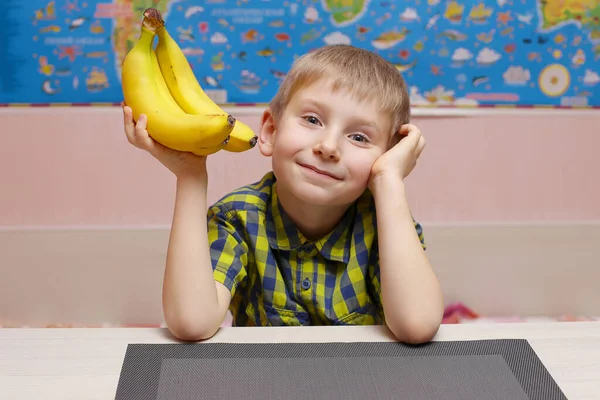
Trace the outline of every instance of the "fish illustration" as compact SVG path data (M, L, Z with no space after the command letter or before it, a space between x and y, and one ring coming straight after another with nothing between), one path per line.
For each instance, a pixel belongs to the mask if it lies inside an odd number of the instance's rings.
M205 76L203 79L203 80L208 86L215 87L220 87L220 85L217 80L213 77L211 76Z
M187 8L184 14L185 18L187 19L191 17L193 15L204 11L204 8L200 6L191 6Z
M182 48L182 52L186 55L193 56L200 56L204 54L204 50L202 48L184 47L186 48Z
M72 71L68 66L64 66L66 67L61 67L60 69L56 69L56 70L55 74L62 77L71 75Z
M487 44L491 43L493 40L495 29L492 29L490 32L486 33L482 32L476 35L476 38L480 41Z
M362 35L363 35L371 31L372 28L365 26L358 25L357 28L357 34Z
M532 21L534 15L530 13L524 14L522 14L516 13L518 21L528 25L530 25Z
M242 61L246 61L247 53L246 51L241 51L236 55L234 54L238 59Z
M317 39L321 34L317 29L313 28L307 32L302 34L300 40L300 44L304 44L313 40Z
M429 19L426 25L425 30L428 30L434 26L437 22L441 16L440 14L436 14Z
M463 33L453 29L448 29L443 31L436 35L436 37L442 37L455 41L463 41L467 39L467 35Z
M286 72L278 71L279 70L270 69L270 72L273 76L279 80L281 80L285 78L287 74Z
M411 62L407 64L401 63L394 63L394 67L401 73L406 71L412 68L417 64L417 60L416 59Z
M287 33L278 33L274 35L277 40L282 42L290 40L290 35Z
M39 29L40 33L45 33L52 32L57 33L61 31L61 27L56 25L50 25Z
M259 38L258 30L254 29L249 29L249 30L241 34L242 39L242 43L253 42L257 42Z
M190 27L186 29L179 27L178 26L177 30L179 33L179 37L180 41L188 41L193 42L195 39L192 33L194 28Z
M275 54L276 52L268 46L256 52L257 55L265 57L269 57ZM283 51L280 48L277 52L277 54L282 54Z
M474 76L472 79L472 85L476 87L476 86L489 82L489 77L485 76Z
M375 39L371 43L375 48L381 50L390 48L405 40L408 33L411 31L403 27L400 32L396 31L388 31L381 34Z
M516 49L516 44L512 43L510 43L504 46L504 51L507 53L513 53Z
M83 25L86 21L90 21L88 17L79 17L71 21L68 28L70 29L68 30L74 30L78 28Z
M108 52L106 51L95 51L87 53L85 55L86 58L103 58L108 56Z

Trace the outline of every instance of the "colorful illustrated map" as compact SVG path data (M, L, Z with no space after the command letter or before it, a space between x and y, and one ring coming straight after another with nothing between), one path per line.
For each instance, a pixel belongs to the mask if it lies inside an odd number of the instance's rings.
M488 106L556 107L600 107L600 0L497 0L475 1L408 0L402 2L378 0L30 0L4 0L5 10L0 16L0 22L6 29L5 38L0 44L4 59L0 66L0 104L101 103L115 104L121 102L120 64L137 39L144 9L154 7L162 11L167 28L186 54L199 81L214 100L223 104L251 105L269 103L296 57L319 47L334 44L349 44L376 52L394 64L407 81L413 106L483 107Z

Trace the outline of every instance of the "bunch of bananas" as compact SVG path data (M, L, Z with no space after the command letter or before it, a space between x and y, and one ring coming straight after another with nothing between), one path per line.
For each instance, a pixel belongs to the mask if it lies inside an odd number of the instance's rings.
M134 121L138 120L140 114L147 115L147 131L154 140L170 148L205 156L222 150L234 152L242 152L255 147L257 138L253 131L245 124L225 112L205 93L195 76L185 55L177 43L169 34L159 11L153 8L149 8L144 11L140 37L137 42L125 57L122 67L122 86L125 103L132 108ZM158 42L155 50L154 39L158 35Z

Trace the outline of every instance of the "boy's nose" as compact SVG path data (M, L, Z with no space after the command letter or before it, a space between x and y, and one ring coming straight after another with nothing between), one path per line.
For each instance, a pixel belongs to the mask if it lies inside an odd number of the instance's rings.
M340 155L339 154L337 143L335 139L330 137L323 137L322 140L317 142L313 149L314 152L324 158L332 160L339 160Z

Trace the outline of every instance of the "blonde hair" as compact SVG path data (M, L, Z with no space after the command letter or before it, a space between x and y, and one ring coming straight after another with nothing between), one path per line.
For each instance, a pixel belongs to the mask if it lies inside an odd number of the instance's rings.
M333 90L344 89L348 90L355 96L377 102L383 111L390 114L392 121L393 132L397 132L401 125L408 123L410 119L410 102L406 84L399 71L389 62L378 55L369 51L348 45L328 45L312 51L296 59L290 70L270 104L270 108L275 120L279 121L291 97L300 89L312 84L323 77L331 79Z

